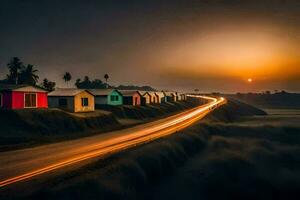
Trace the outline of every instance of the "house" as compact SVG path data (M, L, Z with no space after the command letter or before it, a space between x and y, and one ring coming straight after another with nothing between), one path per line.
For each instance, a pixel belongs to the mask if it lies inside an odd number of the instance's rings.
M144 91L140 91L140 92L142 95L144 99L145 104L150 104L152 99L152 96L148 93L150 92Z
M147 92L150 94L151 98L151 102L152 104L156 104L159 103L159 96L155 93L157 92L149 91Z
M177 101L181 101L182 99L181 93L177 92L176 93L176 97Z
M142 95L139 91L135 90L119 90L120 94L121 93L123 97L123 104L126 105L130 105L137 106L142 104L142 100L143 96Z
M164 93L162 92L155 92L158 97L158 103L162 103L167 102L167 99Z
M38 87L34 86L22 85L11 85L1 84L0 87L0 108L13 109L35 108L47 108L48 106L47 91Z
M182 93L180 94L181 96L182 101L186 101L187 99L186 98L186 94Z
M95 96L95 105L110 105L114 106L123 105L123 97L121 93L117 90L113 89L92 89L88 90Z
M178 91L177 96L178 101L185 101L186 99L186 94L179 92Z
M90 112L95 110L94 95L87 90L83 89L65 88L58 88L54 91L49 93L48 96L49 107L54 108L58 108L72 112Z
M167 100L167 102L176 102L177 100L177 96L175 92L173 92L163 91L164 94Z

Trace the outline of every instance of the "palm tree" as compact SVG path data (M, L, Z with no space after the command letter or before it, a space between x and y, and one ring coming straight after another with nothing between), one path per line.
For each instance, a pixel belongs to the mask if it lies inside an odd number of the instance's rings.
M108 88L107 80L109 79L109 75L107 74L105 74L104 77L106 81L106 87Z
M45 89L49 91L53 91L55 87L56 83L48 80L46 77L43 81L42 85Z
M9 75L7 77L9 81L14 82L17 86L18 82L19 74L20 70L24 67L22 62L21 61L18 57L13 57L9 63L7 65L9 69Z
M72 78L72 77L70 73L68 72L66 72L63 77L63 79L67 84Z
M34 85L36 85L37 82L39 78L39 77L36 73L39 71L36 69L34 69L34 66L30 64L29 64L23 69L22 70L20 74L20 82L27 84Z
M81 79L79 77L77 80L76 78L75 86L78 88L80 88L81 83Z

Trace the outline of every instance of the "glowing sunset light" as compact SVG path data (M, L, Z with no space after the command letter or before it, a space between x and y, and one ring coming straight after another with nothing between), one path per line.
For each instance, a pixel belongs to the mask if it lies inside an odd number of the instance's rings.
M247 81L250 83L253 81L252 78L248 78Z
M91 79L100 78L104 72L108 72L112 78L109 84L116 85L125 84L150 85L159 90L167 89L172 90L193 91L195 87L203 91L220 91L233 93L237 90L246 92L250 89L257 92L267 89L272 90L284 88L288 91L300 92L300 26L299 1L293 0L282 1L276 0L263 1L255 0L233 1L218 0L210 1L190 1L194 3L181 3L186 1L172 0L171 3L156 1L142 1L134 6L124 3L116 5L109 0L107 4L99 1L92 6L80 1L71 5L75 9L67 9L69 5L63 3L59 4L63 9L58 9L55 3L38 3L34 5L23 3L17 6L22 12L18 15L11 15L10 10L3 6L1 13L0 22L6 30L1 32L0 65L0 79L5 78L7 72L6 65L11 56L19 56L38 65L40 81L44 78L55 81L58 87L63 87L66 83L57 75L69 70L77 79L86 75ZM39 17L40 21L49 21L56 26L52 27L35 21L37 10L45 10L45 14ZM236 88L242 82L248 84L248 78L252 78L252 87ZM65 20L64 15L68 15L72 19L81 19L77 21ZM19 33L20 26L24 32L21 40ZM8 3L10 8L15 8L14 3ZM72 37L66 37L63 33L70 33ZM82 10L86 12L77 12Z

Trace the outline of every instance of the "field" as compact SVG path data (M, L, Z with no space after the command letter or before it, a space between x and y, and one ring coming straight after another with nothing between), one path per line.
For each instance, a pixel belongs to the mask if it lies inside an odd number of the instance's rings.
M250 126L248 125L254 126L259 125L263 125L268 126L266 125L282 127L283 126L300 126L299 121L300 123L300 109L263 109L269 114L265 116L246 117L239 120L240 125L245 125Z
M208 125L210 132L210 138L204 151L193 156L184 166L177 170L174 175L155 186L153 199L219 199L298 199L300 192L300 134L300 114L299 110L289 110L274 109L265 111L270 115L262 116L241 117L237 122L232 122L224 124L219 122Z
M300 130L298 112L288 113L280 111L280 116L274 109L270 116L260 110L238 102L232 101L217 110L200 123L173 135L99 160L79 169L75 169L56 178L48 179L41 183L26 185L26 193L11 196L11 199L27 198L34 199L169 199L298 199L300 188L300 138L299 134Z

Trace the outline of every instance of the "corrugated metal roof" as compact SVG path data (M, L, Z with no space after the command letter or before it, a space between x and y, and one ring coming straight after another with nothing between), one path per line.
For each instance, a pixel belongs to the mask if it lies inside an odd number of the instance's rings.
M143 96L147 95L151 97L151 94L147 91L140 91L141 95Z
M86 91L88 91L84 89L70 88L58 88L48 94L48 96L74 96L82 92Z
M167 96L172 96L172 95L176 96L176 92L163 91L163 93Z
M113 92L114 91L115 91L121 94L118 90L112 89L89 89L90 92L95 96L106 96Z
M29 92L47 92L47 91L39 87L27 85L18 85L4 84L0 84L0 91L12 91Z
M140 95L142 94L138 91L136 90L117 90L124 96L132 96L137 93Z
M143 97L145 94L149 94L149 92L148 91L139 91L142 95Z

